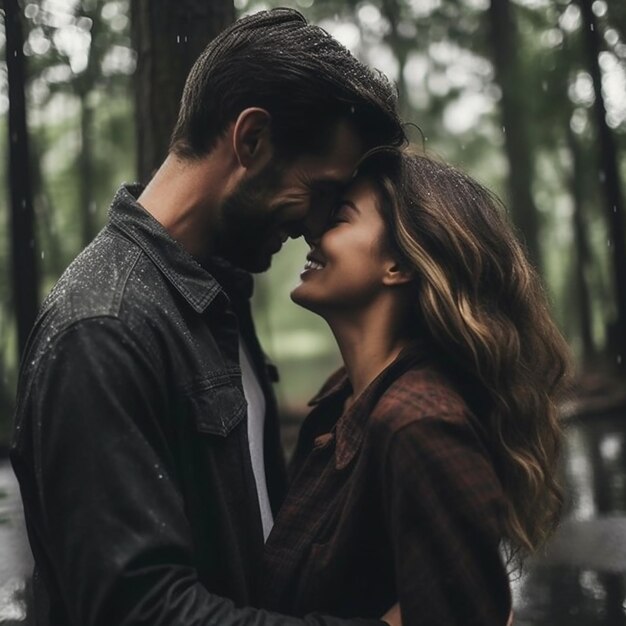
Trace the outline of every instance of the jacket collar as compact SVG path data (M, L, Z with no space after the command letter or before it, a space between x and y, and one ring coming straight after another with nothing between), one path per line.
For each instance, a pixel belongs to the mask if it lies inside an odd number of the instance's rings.
M370 416L380 398L393 382L412 367L427 360L427 350L422 342L416 341L403 349L395 360L376 377L353 403L341 416L334 427L335 443L335 463L336 469L341 470L347 467L359 449L363 439ZM328 402L339 401L344 397L344 393L351 387L345 368L341 368L331 376L318 394L310 401L309 405L318 405L323 411L323 405Z
M115 195L109 211L110 222L138 245L197 313L203 313L220 293L224 293L222 285L232 287L228 292L235 291L248 298L252 295L252 278L248 273L233 266L221 259L212 259L209 268L203 267L184 249L180 243L173 239L162 225L136 201L143 189L142 185L123 185Z

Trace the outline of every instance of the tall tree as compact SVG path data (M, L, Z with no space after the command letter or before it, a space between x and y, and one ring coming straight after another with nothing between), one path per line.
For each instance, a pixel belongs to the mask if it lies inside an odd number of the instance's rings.
M95 2L91 10L85 8L83 3L77 3L76 14L86 17L91 20L90 42L86 67L73 81L75 90L80 102L80 134L81 146L77 161L77 168L79 172L78 180L80 195L80 206L82 225L82 239L83 245L87 245L95 236L97 229L95 210L95 202L93 192L94 179L93 136L93 108L89 100L100 71L100 63L102 59L102 49L98 47L97 37L101 22L98 15L102 8L102 2Z
M581 343L583 364L589 365L596 354L593 339L593 313L591 289L591 273L593 262L593 253L589 238L590 210L594 208L591 200L592 192L590 188L589 171L592 167L589 161L589 152L582 136L577 134L572 127L575 110L567 89L580 61L580 39L561 29L561 44L553 48L553 63L548 63L548 71L538 71L539 78L544 86L540 117L544 125L542 140L544 147L565 145L569 154L569 165L564 181L572 199L573 261L573 285L568 281L575 297L578 327ZM552 24L548 23L547 28L558 22L558 16L563 14L555 13Z
M235 19L234 1L207 2L203 0L179 0L175 2L160 0L132 0L131 8L133 41L137 54L137 68L135 76L135 88L138 167L139 180L146 183L166 155L171 132L175 123L185 79L193 63L211 39L218 34Z
M578 0L581 9L583 34L587 49L587 63L593 83L595 96L594 109L599 142L601 170L600 179L604 193L613 266L617 309L617 316L614 332L614 340L617 347L618 363L622 370L626 370L626 238L621 187L616 146L614 138L606 120L606 108L602 88L602 76L599 64L599 56L601 49L601 43L598 25L593 12L591 0Z
M538 266L541 262L539 243L539 222L538 213L532 194L533 166L526 105L523 96L523 81L518 53L519 49L519 39L512 6L509 0L491 0L488 13L490 24L493 60L496 80L501 90L501 113L505 136L505 148L509 166L509 203L514 221L524 237L527 248L531 258Z
M26 119L24 43L22 28L21 11L17 0L5 0L6 57L8 78L9 104L8 126L9 134L9 173L11 204L12 275L15 311L17 322L19 351L23 353L29 333L35 320L38 306L38 276L35 249L35 239L34 218L29 165L29 142Z
M407 86L405 78L405 70L408 58L413 42L402 37L400 31L402 4L399 0L382 0L382 6L383 12L389 23L390 27L390 31L387 38L398 62L398 84L399 106L400 111L403 117L407 117L409 113Z
M570 187L572 192L573 212L574 241L576 245L576 255L574 271L578 304L583 360L586 363L590 361L594 353L594 349L592 333L592 323L591 300L589 289L588 269L590 264L591 256L585 223L584 210L584 161L578 141L567 119L566 129L568 145L572 159L572 165Z

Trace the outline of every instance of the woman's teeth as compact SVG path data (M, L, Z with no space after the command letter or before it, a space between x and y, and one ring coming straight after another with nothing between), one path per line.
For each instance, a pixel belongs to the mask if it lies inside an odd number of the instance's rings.
M307 260L304 267L305 270L319 270L325 267L321 264L315 261L311 260Z

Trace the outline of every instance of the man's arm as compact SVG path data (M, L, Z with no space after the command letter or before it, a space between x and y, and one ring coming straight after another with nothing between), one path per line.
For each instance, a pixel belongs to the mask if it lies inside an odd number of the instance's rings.
M73 623L83 626L155 626L161 624L233 626L380 625L378 621L344 620L313 615L298 619L249 608L236 608L230 600L216 596L200 584L194 565L194 545L161 416L168 402L157 364L122 322L111 317L79 322L57 336L31 376L29 390L19 410L15 450L22 463L28 458L36 493L24 494L26 514L45 549Z

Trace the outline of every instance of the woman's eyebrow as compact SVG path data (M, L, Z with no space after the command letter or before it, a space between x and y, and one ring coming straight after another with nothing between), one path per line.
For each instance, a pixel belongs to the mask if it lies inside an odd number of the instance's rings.
M355 205L352 201L345 199L341 199L340 202L340 206L344 205L350 208L358 214L360 214L360 211L356 204Z
M316 191L325 192L331 192L336 193L345 189L346 185L341 181L337 180L333 178L323 178L321 179L317 179L310 182L310 188Z

